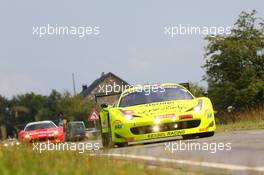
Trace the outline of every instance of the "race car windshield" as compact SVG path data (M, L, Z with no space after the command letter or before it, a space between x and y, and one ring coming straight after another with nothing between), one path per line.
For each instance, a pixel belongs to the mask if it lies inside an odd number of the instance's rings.
M174 87L163 87L165 88L161 91L149 91L143 90L140 92L138 91L129 93L123 96L120 102L119 106L122 107L132 106L137 105L150 103L167 101L176 100L188 100L193 99L193 96L186 90L182 88L177 86L172 86Z
M44 123L34 124L30 125L25 128L25 131L36 130L41 129L52 128L56 128L56 125L50 122L51 123Z

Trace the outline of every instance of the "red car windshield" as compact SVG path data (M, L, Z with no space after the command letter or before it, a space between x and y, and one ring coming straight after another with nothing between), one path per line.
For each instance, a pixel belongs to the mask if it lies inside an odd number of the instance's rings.
M150 103L167 101L176 100L188 100L193 99L193 96L186 90L180 87L176 86L171 86L173 87L164 87L164 90L162 91L149 91L147 95L145 91L139 92L134 92L123 95L123 96L120 102L119 107L124 107L137 105Z
M52 128L56 128L56 125L54 123L50 122L51 123L42 123L34 124L30 125L25 128L25 131L35 130L42 129Z

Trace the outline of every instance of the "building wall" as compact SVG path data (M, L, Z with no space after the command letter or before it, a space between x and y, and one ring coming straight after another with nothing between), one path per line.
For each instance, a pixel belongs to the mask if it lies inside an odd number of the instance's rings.
M124 90L125 86L125 83L124 83L118 79L112 76L108 76L110 77L105 78L97 87L92 90L90 94L85 97L91 100L95 100L95 95L101 93L99 94L103 93L106 95L108 94L122 92L122 87ZM105 103L109 104L113 104L116 100L119 97L116 95L114 96L109 96L101 97L97 98L98 105L99 104ZM115 90L114 88L115 86ZM103 87L103 91L102 89Z
M116 101L118 101L120 95L114 95L112 96L107 96L101 97L97 97L97 103L99 104L103 104L104 103L109 105L113 105Z

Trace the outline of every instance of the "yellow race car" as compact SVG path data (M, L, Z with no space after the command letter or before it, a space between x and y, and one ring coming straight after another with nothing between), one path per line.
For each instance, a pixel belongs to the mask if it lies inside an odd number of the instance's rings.
M105 104L101 104L102 110L100 113L100 118L103 147L111 147L115 145L122 146L126 145L131 142L160 138L176 136L183 136L184 139L199 137L208 137L213 136L216 128L215 124L214 111L210 99L203 97L197 98L192 95L187 88L179 84L173 83L174 84L168 83L169 84L148 85L140 86L127 89L123 91L116 103L112 106Z

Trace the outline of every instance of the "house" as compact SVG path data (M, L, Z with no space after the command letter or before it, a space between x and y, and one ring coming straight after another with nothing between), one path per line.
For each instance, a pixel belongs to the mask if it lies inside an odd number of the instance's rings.
M81 94L82 96L91 100L95 100L98 104L106 103L107 104L113 104L118 98L121 92L131 85L116 75L110 72L106 74L104 73L102 73L100 77L93 82L92 83L90 86L84 85L83 85Z

